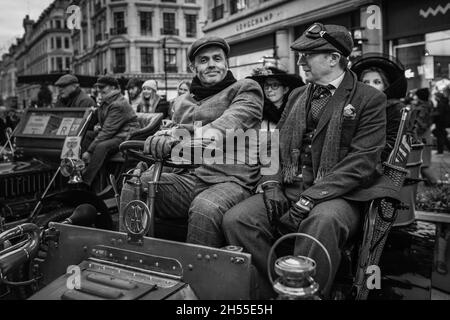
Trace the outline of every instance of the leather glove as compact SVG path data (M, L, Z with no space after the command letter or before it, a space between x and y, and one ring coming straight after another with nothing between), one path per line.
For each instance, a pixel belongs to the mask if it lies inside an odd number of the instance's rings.
M282 214L288 210L290 205L288 200L285 196L283 192L279 183L277 182L268 182L262 185L263 195L264 202L269 222L273 226L275 226L278 220Z
M311 209L312 209L313 205L312 201L304 198L300 198L298 202L292 205L287 212L280 217L277 228L278 231L281 235L298 232L299 227L302 221L308 216Z
M181 141L172 136L169 131L162 131L156 133L156 134L147 138L144 145L144 154L151 154L154 158L159 159L164 159L169 157L171 152L172 148Z

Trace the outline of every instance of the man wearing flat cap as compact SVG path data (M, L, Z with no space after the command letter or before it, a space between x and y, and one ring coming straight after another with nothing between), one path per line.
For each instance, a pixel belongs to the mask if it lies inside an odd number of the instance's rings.
M249 198L226 213L223 224L225 235L230 244L244 247L244 251L251 253L253 262L260 274L261 287L268 290L261 295L266 298L272 293L267 278L267 260L270 248L278 236L292 232L306 233L319 240L329 252L331 259L333 280L340 263L341 252L348 240L354 236L360 226L366 203L373 196L376 168L380 161L380 156L385 144L386 134L385 95L377 90L358 81L355 75L347 67L347 59L353 47L353 41L347 29L341 26L314 23L290 47L299 54L298 63L305 72L308 85L293 90L278 125L279 133L280 167L276 175L263 176L259 185L263 191ZM317 280L325 295L329 292L330 284L326 285L328 266L326 257L318 246L306 238L296 240L294 254L310 257L317 262Z
M99 78L94 86L98 87L101 98L101 102L94 115L92 125L96 124L94 134L94 139L89 144L82 156L83 160L89 164L83 174L83 181L90 187L108 155L114 154L118 152L120 143L124 141L130 132L140 128L136 114L126 99L121 93L119 83L113 76L106 75Z
M191 87L191 93L180 96L174 101L174 112L172 119L176 127L148 138L144 152L148 153L157 158L164 158L171 155L172 148L180 142L176 129L185 129L190 136L194 136L194 124L199 132L216 132L225 140L230 131L238 130L245 132L252 129L258 130L262 119L263 96L261 88L256 81L249 79L236 80L228 67L229 44L223 39L218 37L205 37L194 42L190 48L188 54L191 69L195 74ZM188 219L187 242L216 247L224 246L226 242L221 228L223 216L228 209L250 196L252 190L259 179L259 167L246 161L231 163L224 161L220 165L219 161L209 164L203 163L196 169L190 172L180 174L172 173L163 173L160 181L171 184L160 185L155 202L156 216L165 219ZM134 191L126 186L122 189L121 202L122 209L128 204ZM142 185L146 186L151 176L146 172L141 178ZM243 152L250 152L249 144L246 140Z
M58 89L58 99L56 103L55 107L68 108L87 108L96 106L95 102L84 92L80 89L78 78L73 75L67 74L60 77L55 83L55 85Z

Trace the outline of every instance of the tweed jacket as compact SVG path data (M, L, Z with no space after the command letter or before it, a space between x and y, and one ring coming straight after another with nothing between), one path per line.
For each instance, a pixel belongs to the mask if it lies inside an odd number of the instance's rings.
M55 107L68 108L83 108L96 107L96 104L93 99L79 88L78 88L67 98L69 99L61 99L60 97L56 103Z
M100 106L96 111L94 116L100 125L101 129L98 134L89 146L87 151L91 153L95 150L96 145L100 142L111 139L113 137L121 137L125 139L129 132L140 128L136 113L134 111L123 95L118 91L111 94L105 98Z
M256 81L249 79L243 79L236 82L214 95L199 101L195 100L191 95L185 94L175 99L173 109L172 121L188 129L193 133L193 126L195 122L201 122L203 132L211 128L220 131L225 139L228 133L227 130L235 130L240 129L245 132L249 129L259 130L262 118L263 102L263 96L262 89ZM226 162L223 164L204 164L195 170L195 175L204 182L209 183L235 182L248 189L253 189L260 177L259 164L243 163L230 164ZM246 153L248 150L248 141L245 142Z
M386 96L381 92L360 82L356 82L356 88L353 97L348 103L353 107L355 112L350 116L343 115L340 143L339 161L329 173L306 190L301 190L297 183L295 186L298 190L298 197L303 196L311 198L317 203L341 197L349 200L366 201L391 194L397 189L383 178L377 170L381 163L381 155L386 143ZM316 176L320 162L322 148L334 106L346 101L349 97L352 89L353 79L348 70L343 80L325 107L312 138L311 153L314 176ZM304 86L296 89L291 93L285 110L280 121L281 126L291 109L297 107L293 104L308 87ZM263 180L276 180L282 182L280 170L277 174L263 178Z

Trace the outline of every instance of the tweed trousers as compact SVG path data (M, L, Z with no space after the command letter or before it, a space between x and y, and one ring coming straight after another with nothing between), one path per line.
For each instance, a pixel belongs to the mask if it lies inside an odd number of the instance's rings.
M163 219L181 219L186 218L188 222L187 242L214 247L221 247L226 245L222 229L222 222L224 214L233 207L250 196L250 192L238 184L233 182L229 182L213 184L208 184L201 181L192 174L188 173L179 174L173 173L162 173L160 181L167 184L160 185L156 194L155 205L156 217ZM120 202L121 204L121 212L130 201L135 199L135 193L134 188L125 183L122 189ZM151 179L150 174L144 174L141 177L142 186L146 186ZM121 217L119 227L120 231L124 231ZM151 173L150 169L147 173Z

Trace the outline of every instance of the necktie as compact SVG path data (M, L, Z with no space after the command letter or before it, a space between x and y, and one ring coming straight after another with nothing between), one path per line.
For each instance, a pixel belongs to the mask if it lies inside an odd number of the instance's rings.
M322 110L329 100L331 96L331 91L329 90L335 89L333 85L321 86L323 85L316 85L312 96L311 104L310 113L314 122L318 122Z

